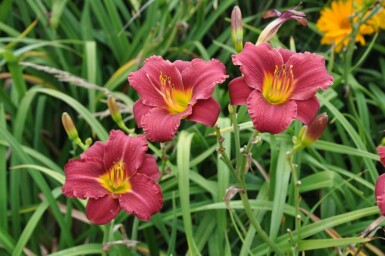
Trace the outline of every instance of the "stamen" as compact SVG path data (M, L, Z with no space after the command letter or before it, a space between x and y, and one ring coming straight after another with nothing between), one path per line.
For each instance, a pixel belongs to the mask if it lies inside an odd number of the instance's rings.
M284 103L290 96L294 87L294 82L293 67L291 64L288 70L285 64L283 64L280 69L276 64L273 74L266 74L264 83L263 88L263 95L265 99L274 105Z

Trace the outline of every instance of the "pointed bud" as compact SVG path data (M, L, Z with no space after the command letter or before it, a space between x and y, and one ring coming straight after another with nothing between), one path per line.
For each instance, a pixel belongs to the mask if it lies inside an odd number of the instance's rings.
M302 137L302 142L303 146L307 147L309 146L319 139L323 133L326 127L328 121L328 117L326 113L322 113L314 118L309 124L307 129L304 133Z
M382 215L385 215L385 174L383 174L379 176L376 182L375 191L376 201Z
M71 118L66 111L62 115L62 123L64 128L70 139L74 141L74 140L78 139L78 133L76 128Z
M290 10L282 12L282 13L277 10L270 10L266 12L263 16L263 18L265 18L278 17L278 18L268 24L262 32L261 32L256 44L257 45L258 45L264 42L267 42L275 35L282 24L291 19L298 21L298 22L306 27L307 23L306 14L303 12L297 11L293 9L290 9Z
M383 166L385 167L385 146L379 146L378 148L377 146L377 150L379 157L380 155L380 160Z
M107 100L107 105L111 115L112 119L117 123L122 122L122 118L119 107L118 106L114 97L113 96L109 96Z
M243 33L242 20L242 16L240 8L236 5L233 9L231 16L231 35L233 43L234 43L235 49L238 53L242 51L243 47Z

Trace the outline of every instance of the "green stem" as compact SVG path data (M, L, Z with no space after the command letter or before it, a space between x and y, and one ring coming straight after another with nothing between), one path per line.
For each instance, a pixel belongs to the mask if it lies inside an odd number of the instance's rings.
M238 184L241 183L238 175L232 164L230 159L226 153L225 149L223 145L223 141L224 139L221 135L220 129L217 125L214 127L219 147L217 150L220 155L222 160L226 165L230 171L233 177Z
M255 130L249 140L248 143L242 153L246 158L245 160L244 158L241 164L243 165L240 168L240 180L244 182L246 173L247 173L246 165L248 162L248 158L250 157L250 153L253 146L255 142L256 138L259 133L257 130ZM243 183L242 186L244 185Z
M262 228L254 215L250 205L248 197L246 192L241 192L240 194L245 211L252 225L255 229L262 240L270 246L270 248L274 251L276 255L284 255L283 253L277 246L269 237L266 233Z
M301 225L300 204L300 197L299 190L300 182L298 179L298 177L296 169L292 161L293 157L294 151L290 151L292 152L287 153L287 159L292 175L292 179L294 187L294 193L295 213L296 215L295 220L295 224L296 236L294 242L296 253L297 255L298 243L300 239Z
M235 144L236 154L236 170L241 170L237 168L240 168L242 164L242 156L240 150L240 143L239 128L237 120L236 106L229 105L229 110L233 128Z

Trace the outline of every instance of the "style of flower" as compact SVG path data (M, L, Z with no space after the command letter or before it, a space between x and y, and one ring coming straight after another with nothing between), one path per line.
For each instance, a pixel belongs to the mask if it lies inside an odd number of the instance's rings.
M331 2L331 7L326 7L321 10L319 19L316 24L318 30L324 33L320 43L329 45L334 44L335 46L335 52L340 52L343 46L347 45L350 39L350 35L353 29L353 24L357 25L358 21L358 16L356 14L361 8L363 4L361 0L340 0ZM365 45L365 40L364 35L368 35L377 31L381 25L377 21L378 17L374 17L366 22L366 24L361 24L355 38L355 42L359 42L361 45Z
M315 95L319 88L325 90L333 83L333 79L326 70L324 58L319 55L307 52L303 53L296 53L292 51L280 48L274 49L267 43L263 43L257 46L251 43L246 43L244 50L240 53L232 56L234 65L239 65L243 76L233 79L229 84L229 92L232 105L247 105L248 110L255 128L260 132L269 132L273 134L280 133L286 129L294 119L298 119L302 122L306 124L313 120L320 107L318 100Z
M379 176L376 182L375 189L375 193L377 204L379 208L382 215L385 215L385 174L383 174ZM385 146L379 146L377 149L382 164L385 168Z
M216 84L221 83L227 78L225 67L220 61L213 59L208 62L198 59L194 59L190 62L186 61L179 61L171 62L159 56L152 56L146 60L144 66L137 71L130 74L128 78L130 84L139 94L140 98L133 106L134 117L138 127L143 129L148 139L154 142L162 142L172 140L177 130L180 125L181 119L185 119L197 122L209 126L213 126L217 120L220 110L220 106L217 101L213 99L212 95Z
M131 137L118 130L112 130L106 143L98 142L94 143L88 150L81 154L80 159L71 159L64 168L66 179L61 191L68 197L84 199L89 198L86 207L86 214L88 219L95 224L105 224L111 221L119 213L121 209L128 213L135 214L140 220L149 221L152 215L160 211L163 202L163 198L160 185L154 181L160 177L159 169L153 156L146 154L148 147L146 139L144 136Z

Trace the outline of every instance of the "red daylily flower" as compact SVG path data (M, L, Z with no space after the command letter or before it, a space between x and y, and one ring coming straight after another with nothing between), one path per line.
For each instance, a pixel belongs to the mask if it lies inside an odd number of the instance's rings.
M383 174L379 176L376 182L375 189L375 193L377 204L379 208L382 215L385 215L385 174ZM382 164L385 168L385 146L379 146L377 149Z
M160 177L160 173L155 160L152 155L146 154L148 148L146 138L143 136L131 137L118 130L112 130L106 143L98 142L95 143L77 159L73 159L68 162L64 168L66 180L62 188L62 193L68 197L84 199L89 198L86 208L86 214L88 219L95 224L105 224L112 220L119 212L122 209L128 213L135 214L140 220L149 221L152 215L160 211L163 202L163 198L160 185L154 181Z
M296 53L292 51L280 48L274 49L267 43L263 43L257 46L247 42L244 49L241 53L232 56L234 65L239 65L243 76L233 79L229 84L229 92L232 105L247 105L255 129L261 132L268 132L275 134L282 132L289 126L294 119L298 119L307 125L314 118L320 107L318 100L315 95L319 87L324 90L330 86L333 82L333 78L327 73L324 60L321 56L307 52L303 53Z
M208 62L199 59L195 59L190 62L184 61L176 61L173 63L158 56L152 56L146 60L144 66L137 71L130 74L128 78L130 85L137 91L141 98L135 103L133 109L134 117L138 127L143 129L148 139L155 142L171 141L180 124L181 119L186 119L204 124L204 125L213 126L217 120L220 110L220 106L217 101L212 98L215 85L224 81L227 77L225 67L220 61L213 59Z

